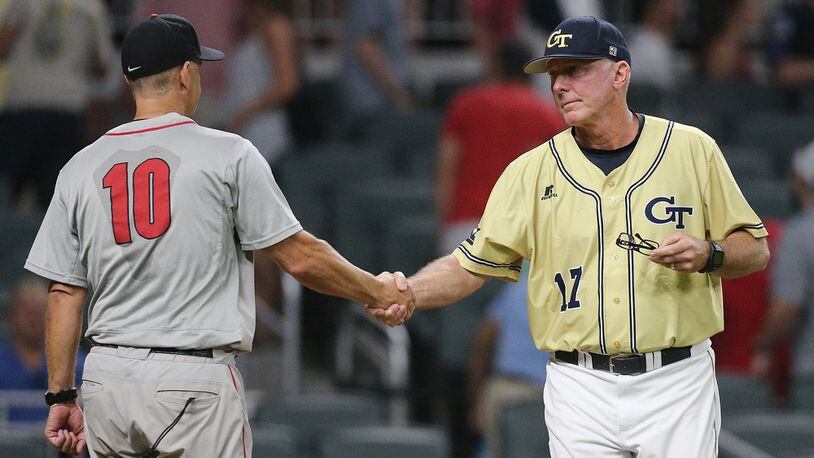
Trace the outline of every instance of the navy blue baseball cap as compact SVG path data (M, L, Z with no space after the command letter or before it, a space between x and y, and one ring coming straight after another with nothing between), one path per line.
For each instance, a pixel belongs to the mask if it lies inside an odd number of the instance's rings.
M191 60L216 61L224 58L224 53L216 49L200 46L197 35L193 25L183 17L172 14L154 14L135 26L125 35L122 45L121 56L122 70L127 79L133 79L159 73Z
M553 58L596 59L608 58L617 61L626 61L630 65L631 57L627 42L619 29L607 21L591 16L579 16L566 19L558 25L548 38L544 55L528 62L524 67L524 73L545 73L548 61Z

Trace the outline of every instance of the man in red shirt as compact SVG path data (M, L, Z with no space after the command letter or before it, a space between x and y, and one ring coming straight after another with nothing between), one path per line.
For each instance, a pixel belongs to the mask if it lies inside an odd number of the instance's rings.
M453 99L447 112L439 144L438 171L436 185L436 205L443 224L440 251L447 253L468 236L482 214L490 192L500 175L509 163L522 154L543 143L567 127L558 111L535 92L530 85L529 76L520 70L533 56L525 45L510 41L502 45L498 52L498 64L496 80L464 90Z

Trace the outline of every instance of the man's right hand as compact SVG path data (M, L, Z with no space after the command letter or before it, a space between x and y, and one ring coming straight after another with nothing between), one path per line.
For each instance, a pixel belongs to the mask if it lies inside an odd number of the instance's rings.
M401 325L412 316L415 308L415 298L404 274L400 272L396 272L392 274L388 272L383 272L376 277L381 284L382 290L379 301L375 304L369 304L365 306L365 312L369 315L391 326Z
M72 455L78 455L84 452L86 445L83 421L83 413L80 407L75 402L63 403L51 405L44 432L45 436L52 446L61 452Z

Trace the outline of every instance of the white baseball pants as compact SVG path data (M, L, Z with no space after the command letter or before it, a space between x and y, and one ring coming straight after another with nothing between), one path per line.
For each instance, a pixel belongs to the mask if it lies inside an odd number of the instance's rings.
M716 457L720 424L720 405L714 371L714 351L710 348L705 348L688 358L643 374L631 376L617 375L564 362L550 361L544 390L545 418L549 434L549 447L553 457L657 457L661 458Z

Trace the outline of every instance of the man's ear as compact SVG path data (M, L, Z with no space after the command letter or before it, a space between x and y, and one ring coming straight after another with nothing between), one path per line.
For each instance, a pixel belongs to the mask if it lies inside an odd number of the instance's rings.
M189 89L191 81L192 62L186 61L181 67L179 73L179 79L181 86L183 90Z
M624 85L628 83L630 79L631 71L629 64L625 61L620 61L613 64L614 74L613 78L614 84L619 86Z

